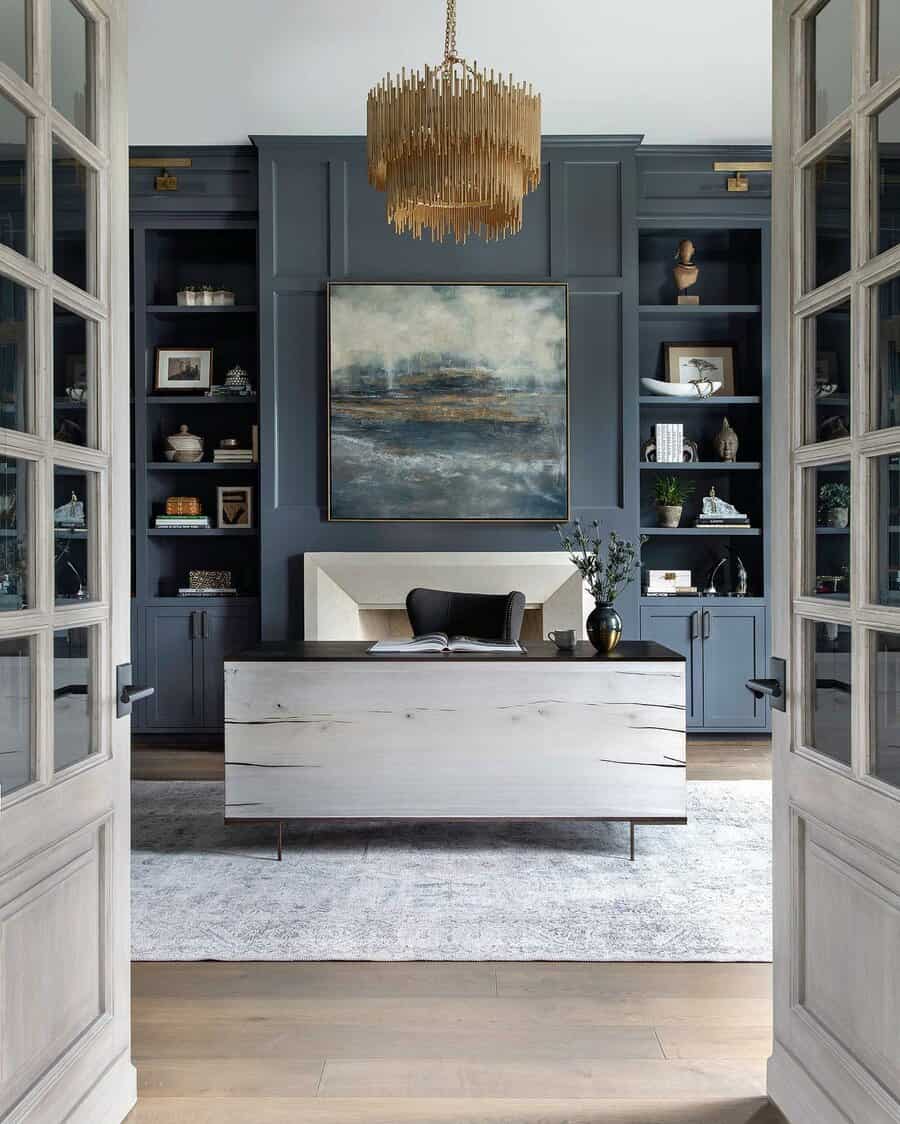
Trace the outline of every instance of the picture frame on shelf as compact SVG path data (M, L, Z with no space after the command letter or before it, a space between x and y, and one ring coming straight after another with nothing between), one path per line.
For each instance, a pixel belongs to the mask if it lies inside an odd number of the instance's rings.
M212 384L213 360L213 348L179 348L157 347L154 378L154 391L161 393L206 393Z
M734 376L734 345L730 342L667 342L663 344L665 377L667 382L684 385L701 380L721 383L721 387L711 396L731 396L735 395Z
M217 526L221 529L229 530L248 529L253 526L253 486L217 486Z

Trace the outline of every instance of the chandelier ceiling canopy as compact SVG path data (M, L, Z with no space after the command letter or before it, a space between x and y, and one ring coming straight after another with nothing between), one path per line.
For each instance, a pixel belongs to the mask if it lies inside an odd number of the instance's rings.
M456 0L448 0L444 59L439 65L385 79L369 93L367 105L367 155L369 184L387 193L387 217L399 234L408 229L417 240L428 227L433 241L442 241L451 230L458 244L474 233L493 240L521 230L523 196L540 184L540 97L528 83L514 84L512 74L505 78L477 67L456 54Z

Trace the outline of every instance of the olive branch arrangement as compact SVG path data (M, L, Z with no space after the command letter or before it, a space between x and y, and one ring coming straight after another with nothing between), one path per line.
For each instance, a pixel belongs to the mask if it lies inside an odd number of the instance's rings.
M597 602L613 603L621 592L633 581L640 564L639 549L647 541L647 536L640 536L638 545L619 537L615 531L610 531L607 544L605 548L598 521L593 520L591 533L586 533L580 521L576 518L571 534L557 523L555 527L563 547L569 554L571 561L581 574L587 590Z

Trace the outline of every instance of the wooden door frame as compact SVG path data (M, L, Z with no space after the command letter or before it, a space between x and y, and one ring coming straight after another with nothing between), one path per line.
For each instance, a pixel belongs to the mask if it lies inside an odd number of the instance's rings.
M897 854L898 791L869 775L871 630L900 631L900 610L875 604L869 535L852 530L872 526L872 456L900 450L900 429L870 430L877 377L874 367L871 295L879 281L900 273L900 246L875 257L874 205L876 194L872 114L900 94L900 75L870 85L876 0L855 0L851 106L806 140L808 19L823 6L823 0L776 0L773 16L773 245L783 248L780 256L773 255L771 440L773 477L783 482L786 501L772 509L772 653L788 660L787 713L773 712L774 862L774 973L775 1041L768 1071L769 1094L792 1121L841 1124L864 1119L872 1124L898 1120L896 1092L885 1089L858 1055L806 1007L803 940L805 859L810 839L820 833L846 849L848 869L877 885L882 870L885 884L900 884ZM851 768L827 761L804 744L804 715L810 703L800 653L801 619L846 624L853 628L852 667ZM804 350L809 335L801 320L846 297L852 301L851 437L824 443L804 442ZM847 603L826 602L808 594L809 562L802 549L810 534L810 486L802 473L818 464L848 462L851 470L851 589ZM851 272L816 289L807 287L809 264L800 257L812 238L808 176L799 173L848 133L852 138Z

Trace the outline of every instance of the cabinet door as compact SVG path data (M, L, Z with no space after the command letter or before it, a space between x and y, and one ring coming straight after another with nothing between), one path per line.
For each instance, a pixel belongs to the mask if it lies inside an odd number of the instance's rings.
M683 655L687 661L686 674L686 724L689 729L699 727L703 722L700 623L700 612L696 605L689 607L683 604L661 604L657 606L641 606L641 639L655 641Z
M204 609L201 626L203 651L202 664L203 686L203 727L220 731L224 729L224 661L241 650L256 643L258 636L258 615L256 607L225 605L219 607Z
M705 608L702 622L703 646L703 724L706 729L765 729L767 724L767 705L765 700L756 700L744 685L747 679L764 674L765 648L765 609L731 604Z
M145 663L146 683L155 687L155 694L148 700L141 725L143 729L172 731L196 729L202 726L202 670L200 658L200 613L180 606L148 607L144 610L143 649Z

